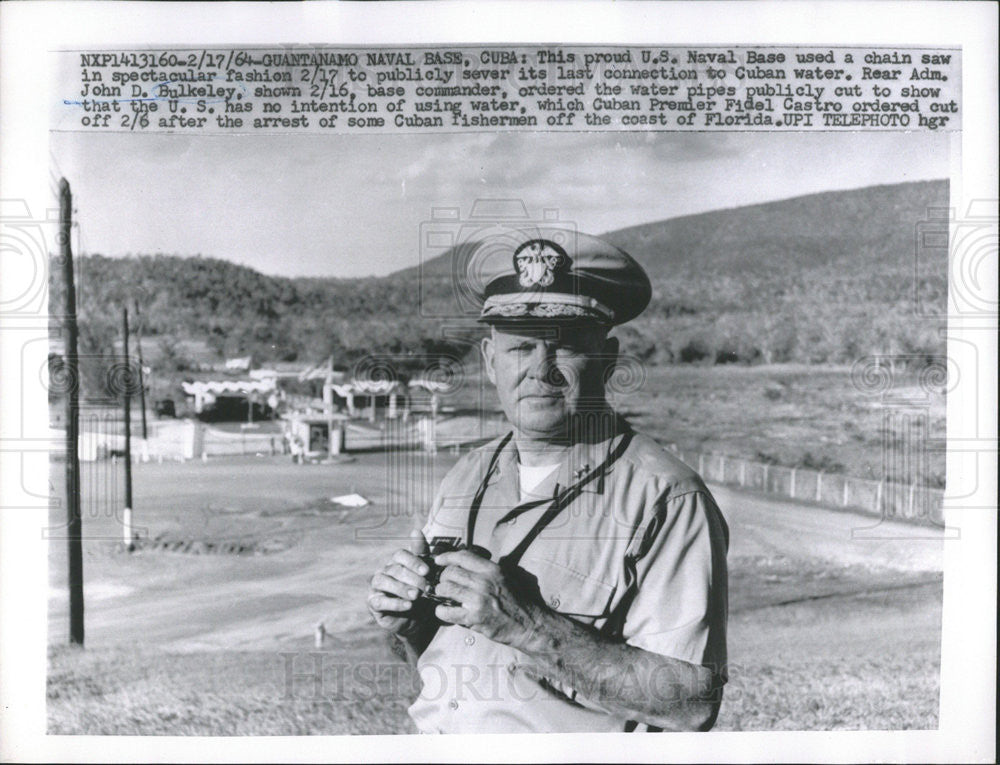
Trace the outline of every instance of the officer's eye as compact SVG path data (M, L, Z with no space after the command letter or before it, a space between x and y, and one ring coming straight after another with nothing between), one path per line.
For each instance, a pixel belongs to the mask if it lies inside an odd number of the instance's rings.
M567 344L565 345L561 345L556 351L557 358L575 358L586 354L586 350L583 345L573 344Z

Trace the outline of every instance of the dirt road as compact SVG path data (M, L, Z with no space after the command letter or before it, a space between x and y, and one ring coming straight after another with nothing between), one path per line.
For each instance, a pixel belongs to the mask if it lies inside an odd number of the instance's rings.
M283 551L270 554L197 554L144 549L128 555L115 547L119 531L114 518L88 519L84 533L102 538L87 541L85 565L88 646L141 643L176 650L265 648L309 637L320 620L330 632L349 631L367 623L363 600L367 579L383 552L396 546L411 522L401 511L406 496L421 495L455 459L449 454L419 469L422 487L386 480L386 455L366 453L352 463L330 466L296 466L271 458L138 466L135 523L145 528L149 537L178 542L236 540ZM912 584L941 571L942 541L931 530L717 487L712 488L731 526L732 612L816 597ZM52 544L51 639L60 643L65 631L62 544ZM344 510L327 501L331 496L357 491L373 501L367 508Z

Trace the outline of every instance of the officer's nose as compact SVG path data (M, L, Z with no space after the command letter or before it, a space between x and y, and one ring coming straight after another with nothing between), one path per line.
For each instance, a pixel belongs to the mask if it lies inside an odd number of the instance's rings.
M549 350L545 342L536 342L529 355L524 361L524 375L528 378L534 381L544 380L549 376L552 363Z
M528 365L527 376L531 379L548 388L561 388L567 385L567 377L556 362L555 346L545 343L539 343L532 352Z

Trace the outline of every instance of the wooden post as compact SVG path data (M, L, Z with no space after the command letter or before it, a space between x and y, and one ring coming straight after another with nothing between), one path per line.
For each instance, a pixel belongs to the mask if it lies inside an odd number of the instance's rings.
M790 483L790 497L794 499L795 498L796 478L796 468L792 466L791 470Z
M335 454L333 447L333 426L332 415L334 407L334 396L333 384L334 376L333 357L331 353L328 359L327 364L327 369L323 385L323 395L324 415L328 421L329 435L329 455Z
M72 198L69 184L64 178L59 181L60 210L58 239L65 287L66 365L65 373L68 381L65 410L66 426L65 482L67 517L69 624L69 642L83 646L84 642L84 608L82 540L82 519L80 505L80 473L78 443L79 439L79 402L78 335L75 286L71 246Z
M323 415L326 419L326 432L327 436L326 443L326 453L327 459L340 454L340 447L334 434L333 409L333 353L326 361L326 375L323 379Z
M316 625L314 632L314 647L318 649L324 646L326 635L325 623L321 622Z
M141 324L138 300L134 300L134 308L136 316L138 322L136 344L139 369L139 388L141 412L142 432L142 437L145 442L148 438L148 433L145 394L145 386L143 364L143 358L141 346Z
M822 499L822 484L823 472L819 471L817 474L817 480L815 501L819 503Z
M131 444L131 388L133 382L131 376L129 352L129 331L127 307L123 307L122 311L123 329L123 351L125 367L124 382L124 414L125 448L124 460L125 474L125 498L123 540L127 548L130 552L134 548L131 535L131 525L133 505L132 496L132 467Z

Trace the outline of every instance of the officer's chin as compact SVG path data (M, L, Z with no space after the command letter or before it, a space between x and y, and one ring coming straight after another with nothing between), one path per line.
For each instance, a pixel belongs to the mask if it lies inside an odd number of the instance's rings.
M536 438L541 440L562 437L566 434L568 427L569 415L563 402L551 403L545 403L522 400L518 405L514 422L519 432L526 436Z

